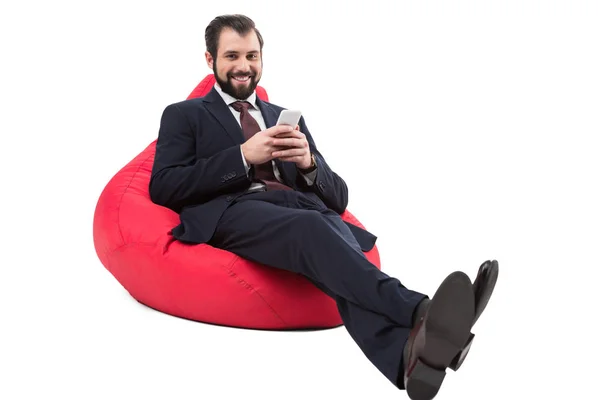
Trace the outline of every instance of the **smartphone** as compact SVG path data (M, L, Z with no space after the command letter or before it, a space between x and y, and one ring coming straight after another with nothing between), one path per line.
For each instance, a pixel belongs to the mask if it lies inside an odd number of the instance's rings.
M301 117L301 111L297 110L282 110L277 121L277 125L289 125L296 128Z

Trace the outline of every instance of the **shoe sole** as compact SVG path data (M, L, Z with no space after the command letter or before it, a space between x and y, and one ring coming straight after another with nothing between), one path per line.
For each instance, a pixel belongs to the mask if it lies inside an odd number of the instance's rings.
M417 334L412 352L418 355L406 371L405 386L408 396L413 400L431 400L437 395L446 374L445 369L449 367L456 355L462 350L469 338L475 310L474 292L471 281L465 273L458 271L449 275L442 283L432 298L429 308L423 322L423 326ZM416 346L423 344L421 348Z
M495 260L484 262L480 267L476 281L474 284L474 290L475 298L480 300L476 304L474 319L472 325L474 326L486 307L494 291L498 277L499 269L498 262ZM464 361L471 347L475 335L471 334L467 342L459 353L455 357L449 367L457 372Z

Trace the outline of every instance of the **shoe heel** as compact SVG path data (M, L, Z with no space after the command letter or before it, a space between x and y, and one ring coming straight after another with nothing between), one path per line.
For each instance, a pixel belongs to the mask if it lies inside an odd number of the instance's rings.
M405 381L405 389L410 399L415 400L431 400L436 396L441 386L446 374L445 370L439 370L429 366L418 359L412 368Z
M460 352L457 354L448 367L454 371L457 371L460 367L464 361L464 360L469 352L472 342L475 336L472 332L467 342Z

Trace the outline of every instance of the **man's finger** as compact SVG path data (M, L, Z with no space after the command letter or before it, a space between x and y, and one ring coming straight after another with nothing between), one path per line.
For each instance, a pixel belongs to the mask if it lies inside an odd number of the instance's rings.
M301 133L298 131L289 131L291 132L287 132L279 134L275 137L281 138L285 138L290 137L301 139L306 137Z
M277 158L284 157L288 157L303 156L306 152L307 151L303 148L291 148L291 149L276 151L272 153L272 156Z
M289 137L285 138L278 137L273 140L273 144L276 146L295 147L303 147L303 143L301 139Z
M264 133L269 136L274 137L278 135L285 134L289 134L293 132L293 130L291 126L287 125L277 125L272 127L265 130Z
M295 162L293 163L299 162L303 159L302 158L301 156L293 156L291 157L281 157L277 158L281 161L288 162Z

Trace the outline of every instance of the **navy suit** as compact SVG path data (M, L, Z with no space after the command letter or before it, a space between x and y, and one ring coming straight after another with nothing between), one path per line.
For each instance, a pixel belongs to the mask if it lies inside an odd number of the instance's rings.
M392 382L402 388L402 352L410 331L414 309L425 295L407 289L398 280L387 275L369 262L363 252L373 248L376 237L368 231L343 221L340 216L348 204L348 189L343 179L333 172L319 152L303 118L299 121L300 131L305 134L317 164L317 174L313 185L308 185L293 163L276 161L281 176L285 184L295 190L247 193L252 181L253 168L247 175L240 151L244 139L241 128L222 97L213 89L206 96L169 105L163 112L150 184L150 196L153 201L180 213L180 224L171 231L175 238L186 243L206 243L235 253L242 257L265 265L288 270L305 276L336 301L345 327L367 357ZM256 99L267 127L274 127L282 107Z
M222 214L232 202L249 188L252 176L246 174L239 147L244 141L241 128L220 96L213 88L206 96L169 105L163 113L150 185L150 196L154 202L180 213L182 223L173 230L174 237L182 241L196 243L207 243L212 236ZM301 132L305 134L319 166L317 182L310 188L297 171L295 164L290 162L275 161L285 184L299 191L315 193L328 207L340 214L345 210L348 202L348 189L343 179L330 169L322 155L318 151L302 117L299 123ZM268 128L274 126L280 113L283 108L256 98L257 102ZM376 240L375 236L357 226L347 223L364 251L372 250Z

